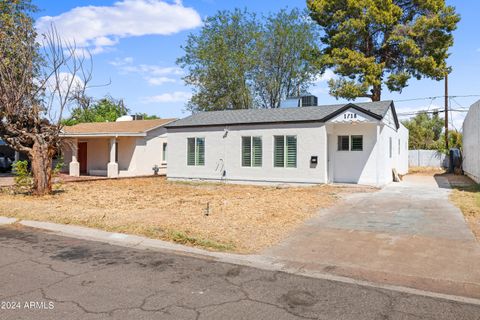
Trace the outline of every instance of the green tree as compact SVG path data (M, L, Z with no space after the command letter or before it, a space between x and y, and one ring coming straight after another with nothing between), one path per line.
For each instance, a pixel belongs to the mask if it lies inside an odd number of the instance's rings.
M442 142L444 146L442 131L444 126L444 119L439 117L438 112L431 115L425 112L423 112L418 114L413 118L402 122L409 131L409 149L417 149L438 150Z
M122 116L127 115L130 110L124 104L123 100L117 100L111 97L105 97L91 104L91 99L87 99L88 103L85 105L79 106L73 109L69 118L63 121L64 125L72 125L80 123L91 122L107 122L105 121L114 122L118 118Z
M277 13L271 14L266 18L258 45L258 53L260 57L257 62L254 73L254 81L255 95L259 106L266 108L279 108L281 101L290 96L295 96L306 91L311 84L317 71L310 62L312 52L318 50L316 27L306 14L295 9L290 11L282 10Z
M463 137L462 133L456 130L455 131L449 130L449 135L448 133L449 141L449 148L457 148L461 150L463 150ZM437 144L437 148L436 149L440 152L447 154L449 150L446 149L445 139L445 135L442 135L440 139Z
M251 71L258 60L256 45L260 32L255 15L241 10L237 9L231 12L227 11L221 11L205 20L204 24L199 34L190 34L184 47L185 55L176 61L188 74L183 78L187 85L193 86L194 93L186 108L193 110L207 110L240 109L252 108L253 98L251 91L252 75Z
M323 71L330 67L338 77L329 81L330 92L333 96L351 99L359 97L367 97L378 102L381 98L382 86L386 86L390 91L399 92L407 86L408 80L412 77L419 79L426 77L438 80L443 79L450 70L447 66L448 49L453 45L453 33L460 18L455 12L454 7L445 5L445 0L330 0L307 0L307 5L311 16L320 26L323 32L321 39L325 46L317 53L317 64Z
M136 113L137 114L135 115L140 117L144 120L151 120L158 119L161 118L156 115L149 115L146 113Z
M199 34L190 34L184 48L185 54L176 62L188 73L184 78L187 85L193 86L195 92L188 104L188 109L206 111L210 110L241 109L258 107L271 108L279 107L282 100L288 96L306 91L317 71L310 62L310 57L318 48L316 44L318 38L315 31L316 25L303 13L296 9L289 11L285 10L259 18L254 14L244 10L235 9L234 11L221 11L206 20Z

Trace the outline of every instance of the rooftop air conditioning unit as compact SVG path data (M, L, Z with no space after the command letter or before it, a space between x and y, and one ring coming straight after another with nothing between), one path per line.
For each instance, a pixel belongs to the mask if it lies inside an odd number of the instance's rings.
M312 95L301 96L301 106L303 107L307 107L318 106L318 99L316 96Z

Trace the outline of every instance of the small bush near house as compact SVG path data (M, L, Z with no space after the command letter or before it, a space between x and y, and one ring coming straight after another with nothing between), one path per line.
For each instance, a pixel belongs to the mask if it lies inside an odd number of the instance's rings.
M53 187L55 191L59 191L62 187L62 180L60 179L55 179L59 177L59 176L63 167L64 167L64 161L62 156L57 162L54 167L52 173L52 178L54 179L54 183Z
M14 191L18 193L30 192L33 185L33 181L31 173L28 168L28 161L24 160L25 161L16 161L12 166L12 171L14 175L15 189Z

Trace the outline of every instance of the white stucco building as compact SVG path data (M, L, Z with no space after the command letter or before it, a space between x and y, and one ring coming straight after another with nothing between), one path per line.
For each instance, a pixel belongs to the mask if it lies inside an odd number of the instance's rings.
M479 184L480 182L480 100L471 106L465 118L463 125L463 169L466 174Z
M64 157L64 162L68 167L69 174L73 176L86 175L117 177L126 177L148 175L154 174L153 167L158 166L160 175L166 173L167 142L165 125L176 119L155 119L153 120L138 120L114 122L90 123L83 123L72 126L65 127L62 134L63 140L62 152Z
M169 148L167 178L172 179L192 179L248 183L281 183L310 184L336 182L345 183L354 183L381 186L393 181L392 170L396 169L399 174L408 173L408 130L398 121L393 101L367 103L351 103L347 104L279 109L256 109L201 112L167 125Z

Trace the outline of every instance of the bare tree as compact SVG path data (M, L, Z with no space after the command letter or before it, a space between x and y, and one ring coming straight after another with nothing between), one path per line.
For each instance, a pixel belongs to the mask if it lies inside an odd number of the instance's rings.
M41 35L41 44L37 44L37 35L33 27L33 21L23 7L0 7L3 10L8 10L12 19L0 20L0 90L0 136L5 142L16 150L27 154L30 160L34 184L33 193L37 195L44 195L52 192L52 159L57 152L61 141L60 135L62 128L61 122L63 114L75 103L77 97L82 97L91 79L92 63L91 57L87 52L77 49L75 45L62 40L53 26L50 31L45 34Z

